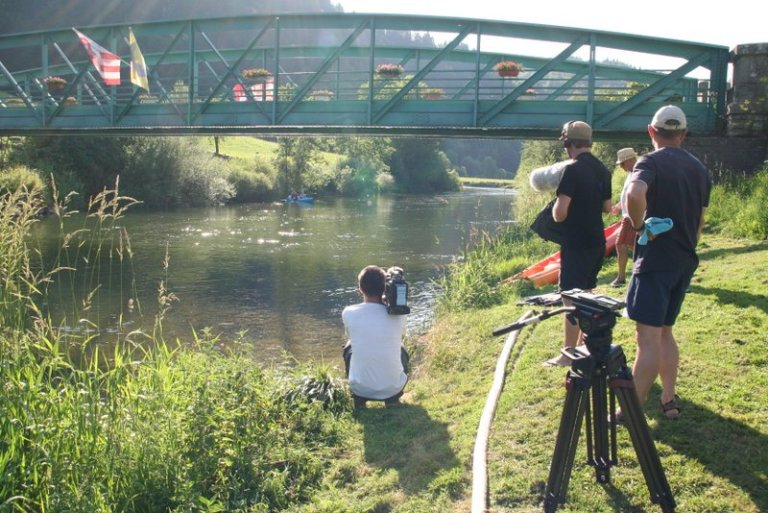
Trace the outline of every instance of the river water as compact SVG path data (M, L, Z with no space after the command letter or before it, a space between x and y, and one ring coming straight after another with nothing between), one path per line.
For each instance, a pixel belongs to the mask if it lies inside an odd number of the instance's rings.
M65 331L76 332L97 328L104 342L134 330L150 331L158 309L157 294L160 281L177 297L162 322L165 340L190 340L192 331L208 328L225 342L241 337L253 344L255 357L265 362L288 353L300 361L336 361L344 336L340 310L360 300L356 287L356 274L367 264L402 267L411 288L409 330L422 330L431 320L436 290L435 282L483 230L492 233L511 220L513 193L508 190L473 188L462 192L435 196L389 196L369 199L321 198L311 205L260 204L167 212L130 211L113 227L101 230L101 239L114 239L123 231L130 237L130 257L126 243L111 242L95 257L93 237L68 253L68 263L78 270L59 274L49 290L46 305L55 323ZM46 268L66 261L56 251L62 236L56 219L43 221L35 234L42 247ZM66 222L65 232L84 226L84 217L78 215Z

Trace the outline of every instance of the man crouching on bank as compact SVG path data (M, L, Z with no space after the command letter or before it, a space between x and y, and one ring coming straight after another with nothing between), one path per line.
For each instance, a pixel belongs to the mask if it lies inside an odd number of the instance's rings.
M407 315L389 315L383 299L386 283L386 272L376 265L369 265L358 274L358 288L363 298L362 303L346 307L341 314L348 340L343 350L346 372L356 408L364 408L369 400L384 401L386 407L395 407L401 404L399 400L408 379L408 355L402 343L406 328Z

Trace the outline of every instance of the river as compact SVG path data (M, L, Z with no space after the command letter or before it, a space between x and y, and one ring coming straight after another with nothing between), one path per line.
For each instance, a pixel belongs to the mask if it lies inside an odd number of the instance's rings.
M432 196L387 196L369 199L321 198L311 205L258 204L167 212L130 211L113 227L101 230L101 238L115 240L118 233L127 232L131 244L114 242L96 258L84 248L99 246L91 240L82 245L77 256L70 250L69 262L78 271L59 273L48 292L46 306L54 322L65 332L83 332L97 327L104 344L133 330L150 331L158 309L157 293L160 282L177 297L164 317L163 332L166 340L190 340L192 331L208 329L226 343L238 338L251 342L256 360L266 361L282 357L286 352L300 361L336 361L344 336L340 316L342 308L359 301L355 275L367 264L403 267L410 289L409 331L420 331L431 321L436 291L436 281L480 232L494 232L510 220L514 193L500 189L470 188L462 192ZM53 267L62 231L54 218L42 222L34 234L43 248L45 267ZM66 222L65 232L84 226L84 217L76 216ZM168 255L167 271L163 262Z

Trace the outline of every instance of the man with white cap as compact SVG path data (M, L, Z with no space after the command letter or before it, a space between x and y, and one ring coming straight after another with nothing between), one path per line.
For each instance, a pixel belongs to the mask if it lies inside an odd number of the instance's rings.
M645 220L654 217L671 219L673 228L646 244L636 246L632 276L627 295L627 313L636 323L637 355L633 368L634 382L639 399L643 404L656 377L660 375L662 386L660 402L663 413L669 418L677 418L681 412L681 406L675 392L679 360L679 350L672 330L694 272L698 265L696 246L701 234L705 210L708 205L711 187L709 172L699 160L681 147L687 133L687 118L678 106L667 105L656 112L647 131L656 150L639 158L634 168L627 194L628 214L633 226L638 232L643 230Z
M555 221L565 226L565 236L560 248L561 261L559 283L560 290L580 289L589 291L595 287L605 254L605 240L602 214L611 211L611 176L605 165L591 153L592 139L592 127L583 121L570 121L563 126L560 139L569 156L574 162L565 167L557 189L552 214ZM564 347L574 348L579 340L579 327L564 319ZM544 362L544 366L568 366L572 361L563 354ZM564 305L570 306L570 301L563 298Z
M632 227L628 214L626 202L626 195L631 178L631 173L637 160L637 154L632 147L618 149L617 156L616 165L621 167L624 171L628 173L622 189L619 202L611 209L611 214L615 215L621 213L622 217L622 223L619 230L616 241L616 248L618 268L618 272L616 277L611 283L612 286L617 287L625 285L626 281L626 267L628 260L628 253L630 246L634 247L634 241L636 234Z

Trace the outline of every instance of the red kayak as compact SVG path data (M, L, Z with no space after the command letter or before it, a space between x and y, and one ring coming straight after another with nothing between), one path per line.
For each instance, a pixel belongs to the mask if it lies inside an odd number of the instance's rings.
M557 283L559 278L560 262L560 252L558 251L509 278L504 281L512 281L518 279L527 279L532 282L534 286L540 287ZM617 221L604 229L606 241L606 257L615 250L616 240L621 222Z

